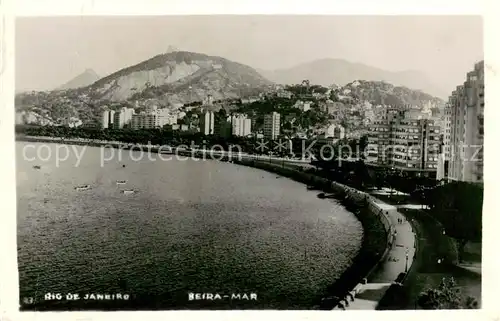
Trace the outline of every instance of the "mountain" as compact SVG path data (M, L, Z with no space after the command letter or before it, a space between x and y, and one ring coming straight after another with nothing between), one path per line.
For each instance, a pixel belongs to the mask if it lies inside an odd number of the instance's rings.
M209 56L204 54L184 51L173 51L165 54L161 54L133 66L125 68L99 80L82 90L94 99L101 99L113 101L138 100L152 98L160 99L167 103L183 103L202 100L210 95L216 100L256 94L273 84L251 67L216 56Z
M192 102L199 102L211 95L214 100L230 99L256 95L269 88L273 83L266 79L251 67L219 57L211 56L199 53L176 51L159 55L135 65L120 70L83 87L79 87L74 89L17 93L15 99L16 112L35 112L57 123L74 116L85 122L91 122L97 120L105 106L116 108L123 106L133 107L146 105L152 103L160 107L172 107L176 105Z
M337 100L350 105L364 105L368 104L375 105L389 105L396 106L411 105L415 107L426 108L442 108L445 102L439 98L423 92L419 90L415 90L402 86L395 86L389 83L381 81L374 81L356 80L333 90Z
M61 90L74 89L84 87L89 85L93 83L99 79L100 78L94 70L90 69L86 69L84 72L69 81L63 85L57 88L57 90Z
M384 81L399 86L403 86L420 90L439 97L445 98L450 94L431 82L425 75L420 72L411 70L399 72L394 72L385 70L358 63L354 63L340 59L322 59L298 65L294 67L286 69L280 69L272 71L259 70L261 74L274 82L282 84L294 84L299 83L306 79L312 84L317 84L325 86L333 84L344 85L359 79L371 81Z

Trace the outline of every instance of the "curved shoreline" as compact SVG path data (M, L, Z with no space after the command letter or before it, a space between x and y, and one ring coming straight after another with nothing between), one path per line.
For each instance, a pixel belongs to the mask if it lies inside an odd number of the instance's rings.
M369 201L369 196L365 193L318 176L298 170L280 166L274 163L270 163L249 158L240 158L231 160L236 164L257 168L278 174L308 185L313 185L319 189L335 194L335 198L350 212L354 214L361 223L363 230L363 238L360 250L353 260L351 265L326 289L325 293L321 294L312 309L331 310L337 307L360 283L364 283L377 268L388 252L390 247L391 223L374 203ZM129 144L117 142L75 140L69 139L29 136L16 136L16 141L50 143L71 145L102 146L121 148ZM230 159L225 155L221 161ZM156 154L155 148L150 151ZM204 153L199 151L192 154ZM186 151L188 155L192 153Z
M388 254L390 247L392 228L390 221L374 203L370 201L369 196L365 193L343 185L312 174L280 166L276 164L251 160L237 160L236 164L253 167L275 173L303 183L307 185L311 184L318 188L334 194L336 199L349 211L354 214L363 226L363 240L359 251L352 263L326 291L318 301L313 308L323 310L331 310L336 308L341 301L346 301L348 296L354 297L358 285L366 282Z

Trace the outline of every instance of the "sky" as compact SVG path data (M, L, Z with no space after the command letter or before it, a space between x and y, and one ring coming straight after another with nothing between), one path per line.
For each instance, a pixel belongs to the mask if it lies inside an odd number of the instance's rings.
M422 72L443 89L451 91L457 85L463 83L466 73L472 69L475 62L483 59L483 29L481 16L276 16L268 15L228 16L213 15L209 16L121 16L25 17L16 19L16 91L27 90L48 90L60 86L87 69L94 69L101 77L135 64L167 51L170 45L183 50L219 56L257 68L270 70L291 67L298 64L324 58L339 58L392 71L415 70Z

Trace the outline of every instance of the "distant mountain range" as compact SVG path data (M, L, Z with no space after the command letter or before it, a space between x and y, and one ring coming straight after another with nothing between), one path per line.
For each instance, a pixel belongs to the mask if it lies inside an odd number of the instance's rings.
M281 84L295 84L300 83L306 79L312 84L327 86L334 84L342 86L356 80L383 81L399 86L403 86L428 93L441 98L446 98L449 94L431 81L421 72L411 70L399 72L394 72L381 69L358 63L354 63L340 59L322 59L298 65L292 68L273 70L258 70L261 74L273 82Z
M135 106L135 101L153 100L158 106L166 107L203 100L210 95L216 100L229 99L253 96L273 88L274 83L249 66L220 57L185 51L174 51L158 55L135 65L119 70L103 78L99 78L93 70L89 69L56 90L47 92L28 92L16 94L16 111L34 111L54 120L70 117L77 117L85 121L97 118L103 105L120 105ZM409 88L423 88L423 84L429 84L419 72L393 73L363 65L328 59L306 64L290 69L264 73L276 82L286 84L300 83L307 78L311 84L319 84L334 88L334 92L347 104L365 103L395 105L406 104L439 106L443 101L431 95L434 92L423 90L429 94ZM383 80L396 84L394 86L379 80ZM342 86L330 86L335 83Z
M88 86L96 81L100 78L96 72L94 70L90 69L86 69L85 71L61 86L56 89L57 90L62 90L75 89Z

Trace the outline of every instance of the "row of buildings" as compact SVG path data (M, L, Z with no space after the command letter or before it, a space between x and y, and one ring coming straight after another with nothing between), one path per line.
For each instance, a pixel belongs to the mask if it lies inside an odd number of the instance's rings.
M122 107L119 111L107 110L103 111L101 119L101 128L110 128L119 129L127 127L137 130L138 129L161 128L167 125L177 124L177 115L173 114L167 109L158 109L155 107L147 111L136 113L135 112L134 108Z
M444 109L444 115L439 115L426 109L418 109L405 106L400 107L386 106L377 112L376 118L371 122L367 134L368 138L367 159L370 163L391 167L402 170L425 172L435 172L437 179L455 180L478 183L483 182L484 106L484 61L475 64L474 69L468 73L465 82L453 91Z
M201 115L199 124L200 132L205 135L214 135L224 137L232 136L236 136L245 137L251 135L252 131L251 130L252 126L251 119L247 118L247 116L242 114L232 115L228 117L223 117L219 116L212 111L207 111Z
M415 109L402 107L387 107L377 120L369 127L367 152L368 160L376 164L389 166L400 169L424 171L436 171L438 167L438 161L441 145L441 122L439 119L425 118Z

